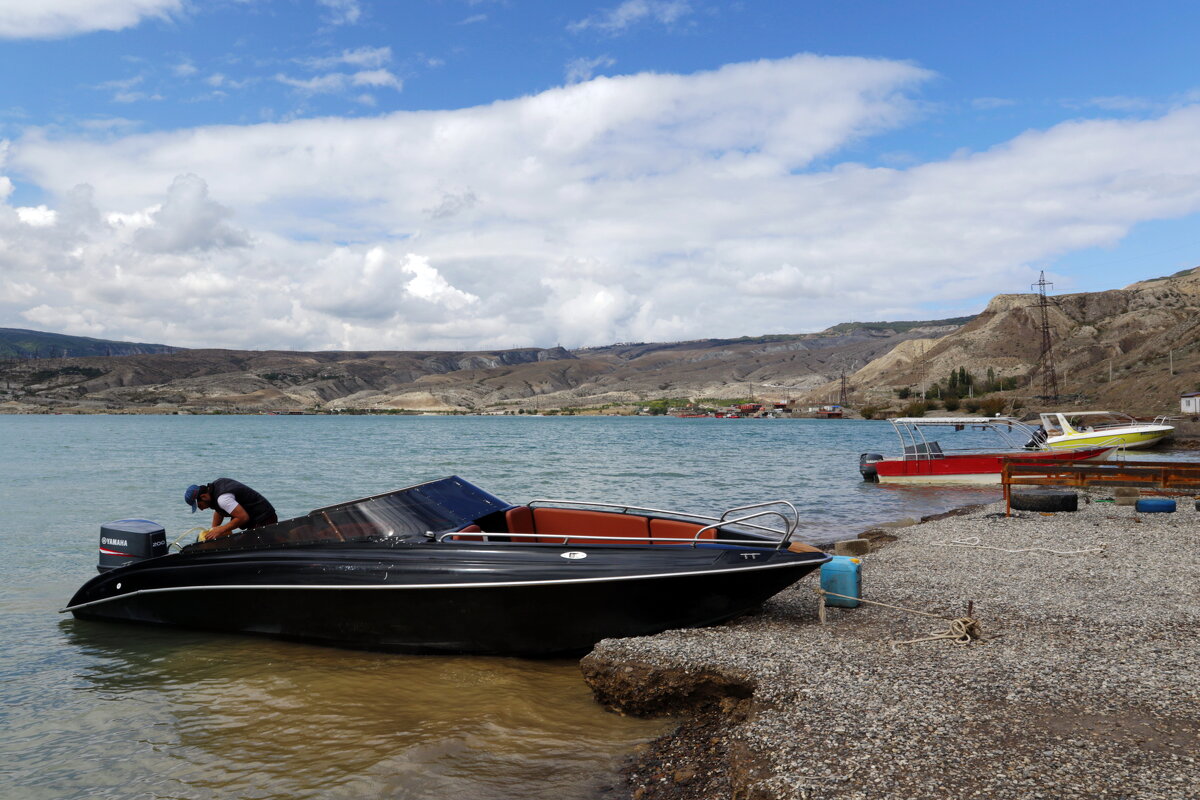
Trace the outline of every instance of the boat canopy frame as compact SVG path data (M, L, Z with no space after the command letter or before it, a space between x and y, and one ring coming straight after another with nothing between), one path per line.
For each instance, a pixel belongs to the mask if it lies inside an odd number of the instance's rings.
M937 441L929 441L924 433L924 428L941 428L990 430L998 434L1003 441L1015 451L1023 449L1046 450L1045 446L1039 443L1036 447L1028 448L1027 443L1035 441L1035 428L1013 417L900 417L889 419L900 440L903 460L932 460L940 458L945 454Z

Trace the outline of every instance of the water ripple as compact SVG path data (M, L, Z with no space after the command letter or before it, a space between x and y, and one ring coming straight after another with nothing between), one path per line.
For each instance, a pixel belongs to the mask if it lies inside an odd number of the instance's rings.
M884 520L932 513L995 493L891 489L860 482L856 454L888 448L893 438L887 425L861 422L562 418L0 416L0 506L0 562L6 570L0 596L0 797L43 798L480 798L570 799L596 797L621 755L668 725L608 715L594 703L573 662L405 657L342 651L256 639L71 620L55 613L94 569L99 524L136 516L161 521L170 534L204 522L180 503L183 486L230 474L265 492L285 518L308 509L455 473L514 503L541 497L575 498L716 514L728 508L783 497L798 506L804 536L826 542Z

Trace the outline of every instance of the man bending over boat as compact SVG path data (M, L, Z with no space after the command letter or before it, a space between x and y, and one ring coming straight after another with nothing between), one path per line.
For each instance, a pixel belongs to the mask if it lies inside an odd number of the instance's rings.
M219 478L206 485L191 485L185 491L185 501L191 506L193 514L198 509L213 509L212 528L199 536L201 541L214 539L231 533L238 528L246 530L276 523L278 519L274 508L265 497L251 487L229 478Z

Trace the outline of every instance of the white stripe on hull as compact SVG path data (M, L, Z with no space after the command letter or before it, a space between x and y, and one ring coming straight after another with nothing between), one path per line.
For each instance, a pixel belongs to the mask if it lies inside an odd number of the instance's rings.
M1148 448L1157 444L1168 434L1148 436L1143 433L1132 434L1100 435L1084 437L1077 437L1073 436L1061 439L1047 440L1047 446L1054 450L1075 449L1082 447L1113 446L1115 442L1126 449Z
M62 608L59 613L71 612L83 608L146 594L189 591L251 590L317 590L330 591L464 589L472 589L564 585L604 582L620 582L634 580L726 574L802 566L818 559L809 559L753 566L666 573L625 575L531 581L485 582L430 584L369 584L365 585L255 584L168 587L138 590Z
M975 474L958 474L936 475L927 474L915 475L893 476L878 475L878 483L925 484L950 484L973 485L1000 485L1000 473L977 473Z

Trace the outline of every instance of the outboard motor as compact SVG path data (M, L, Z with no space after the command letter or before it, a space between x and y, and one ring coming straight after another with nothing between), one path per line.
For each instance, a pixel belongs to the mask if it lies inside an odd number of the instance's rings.
M168 551L164 527L152 521L141 519L124 519L102 525L100 538L98 572L103 573L116 568L147 559L165 555Z
M878 475L875 463L884 460L884 455L876 453L865 453L860 455L859 465L859 469L864 481L873 482L878 482Z
M1043 426L1039 425L1033 432L1030 440L1024 445L1025 449L1038 450L1045 443L1048 437L1047 431Z

